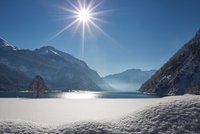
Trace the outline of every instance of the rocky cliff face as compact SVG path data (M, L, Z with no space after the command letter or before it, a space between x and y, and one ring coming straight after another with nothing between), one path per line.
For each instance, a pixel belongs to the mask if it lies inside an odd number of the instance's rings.
M109 90L111 87L102 79L100 77L96 72L88 67L86 63L64 52L62 52L52 47L48 46L37 49L33 51L30 50L18 49L2 39L0 39L0 62L3 66L5 70L11 70L18 73L19 79L22 80L21 73L28 78L26 82L29 82L34 76L38 75L42 76L42 77L50 90L55 90L53 89L62 90L93 90L97 91L104 90ZM3 78L12 83L13 87L9 88L15 89L14 83L17 83L17 81L10 79L13 77L17 77L9 73L10 75L8 78L5 74ZM6 90L9 85L4 82L4 80L0 80L0 85L2 85L2 90ZM25 89L21 82L18 82L18 84L20 87ZM0 75L3 74L3 70L0 70ZM29 85L30 83L26 84Z
M158 95L181 95L185 93L189 93L189 89L195 86L199 81L200 83L200 31L198 31L192 40L191 40L182 47L174 56L155 73L148 81L143 84L139 90L143 92L154 93ZM195 94L199 92L200 88L197 90L193 90L192 94Z

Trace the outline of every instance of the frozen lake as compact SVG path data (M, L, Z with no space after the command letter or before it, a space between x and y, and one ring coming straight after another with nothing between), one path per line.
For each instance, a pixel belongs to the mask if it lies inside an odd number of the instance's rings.
M31 92L0 92L0 120L19 120L32 121L38 123L56 124L60 124L81 121L99 121L104 120L108 121L110 120L117 119L126 115L132 113L152 104L154 104L160 101L160 98L156 98L155 96L145 95L138 92L99 92L79 91L74 92L50 92L46 93L41 97L42 99L35 98L35 95Z
M30 121L38 123L57 124L63 124L80 121L108 121L117 119L137 111L145 107L155 103L160 102L160 98L132 99L73 99L51 98L37 99L15 98L0 98L0 120L19 120Z

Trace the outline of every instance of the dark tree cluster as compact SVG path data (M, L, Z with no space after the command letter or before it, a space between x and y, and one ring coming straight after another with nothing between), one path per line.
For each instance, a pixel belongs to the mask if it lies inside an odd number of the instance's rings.
M47 90L47 86L46 86L44 81L42 77L38 75L37 74L33 80L30 85L30 89L32 90L34 94L36 94L37 97L39 97L43 94L45 94L43 93Z

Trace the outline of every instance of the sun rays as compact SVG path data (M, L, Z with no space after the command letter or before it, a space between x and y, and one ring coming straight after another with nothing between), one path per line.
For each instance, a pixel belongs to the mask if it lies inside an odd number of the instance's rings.
M98 17L103 14L106 14L107 10L97 10L99 6L100 7L102 5L103 1L98 2L95 0L68 0L67 3L69 5L59 8L63 10L63 12L67 14L67 19L71 20L71 23L68 24L62 29L53 36L46 42L48 42L52 40L64 32L71 28L75 26L75 31L79 30L79 31L81 34L81 45L82 55L84 55L84 50L86 33L91 34L92 29L96 29L102 33L102 34L110 39L112 38L97 24L105 21Z

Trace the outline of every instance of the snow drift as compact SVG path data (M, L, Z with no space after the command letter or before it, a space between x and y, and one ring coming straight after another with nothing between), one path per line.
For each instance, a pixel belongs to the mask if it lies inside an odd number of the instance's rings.
M50 126L43 124L38 124L30 122L22 121L0 121L0 133L53 133L51 134L57 133L74 134L72 133L81 134L115 134L146 133L154 134L157 133L191 133L195 134L196 133L200 133L200 96L188 95L172 97L166 97L162 99L159 103L147 107L140 111L126 116L120 119L109 122L78 122L64 125L54 126Z

